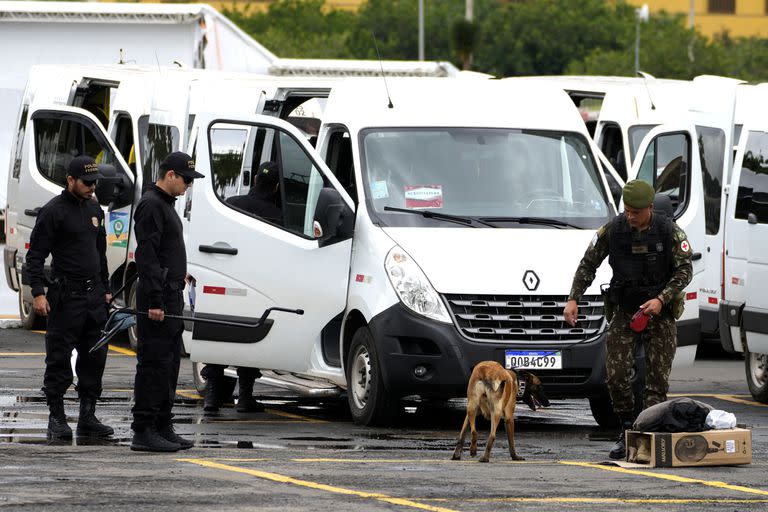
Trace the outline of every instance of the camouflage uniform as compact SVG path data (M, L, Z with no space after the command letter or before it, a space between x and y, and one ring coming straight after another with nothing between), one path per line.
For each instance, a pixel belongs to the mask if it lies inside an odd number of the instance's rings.
M668 379L677 344L676 328L672 305L692 279L693 272L691 260L692 249L683 230L673 222L673 271L672 276L658 296L664 302L661 314L652 318L643 333L637 334L629 328L630 318L636 311L624 311L616 304L608 330L606 348L606 364L607 384L615 412L621 418L634 417L634 398L630 381L630 373L634 363L635 345L639 338L644 346L646 361L646 386L644 394L644 409L665 400L668 389ZM574 277L569 299L578 301L594 279L596 271L609 253L609 234L613 220L598 230L579 265ZM642 233L632 228L632 241L642 241ZM651 223L658 218L654 213Z

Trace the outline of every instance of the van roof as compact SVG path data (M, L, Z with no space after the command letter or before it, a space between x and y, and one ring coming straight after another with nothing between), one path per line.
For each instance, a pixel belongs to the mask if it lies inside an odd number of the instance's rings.
M369 127L458 126L564 130L586 134L586 128L578 111L566 93L560 88L543 84L529 84L522 82L477 79L451 80L432 78L387 78L386 83L380 78L355 78L345 80L332 88L324 116L324 123L340 123L355 131ZM387 87L394 107L388 108Z

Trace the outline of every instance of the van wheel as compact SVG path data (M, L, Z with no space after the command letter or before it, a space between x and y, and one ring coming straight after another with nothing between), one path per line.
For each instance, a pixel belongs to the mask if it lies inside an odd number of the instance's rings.
M23 328L30 330L44 330L46 326L46 318L36 314L31 303L24 301L23 296L23 290L19 290L18 295L20 320Z
M134 351L138 351L138 341L137 326L135 322L134 324L127 329L127 336L130 347ZM127 301L129 308L135 311L137 306L136 301L137 284L135 281L130 287L128 294Z
M205 366L205 363L199 362L193 362L192 365L193 382L196 390L199 395L204 396L205 391L206 381L202 374L202 370Z
M768 403L768 354L763 354L753 353L745 350L745 367L748 386L751 394L756 401L764 403Z
M232 401L234 390L237 383L237 379L226 376L222 379L221 385L219 387L219 398L222 403L231 403ZM206 379L202 376L202 371L206 364L201 362L193 362L192 364L193 382L196 390L199 395L203 397L205 396L206 386Z
M347 394L351 414L355 423L366 426L373 426L390 424L393 420L400 401L389 396L384 386L379 363L372 334L367 327L360 327L353 336L346 364Z
M594 419L600 427L608 429L609 428L618 428L620 423L618 418L614 412L612 402L608 394L604 393L596 396L589 397L589 404Z

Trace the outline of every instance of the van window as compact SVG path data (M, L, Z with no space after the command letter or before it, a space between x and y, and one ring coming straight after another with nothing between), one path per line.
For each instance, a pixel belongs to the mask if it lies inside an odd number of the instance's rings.
M354 201L355 205L358 202L355 175L353 162L351 138L347 130L338 130L330 134L328 141L328 147L326 153L326 163L331 171Z
M768 133L762 132L750 131L741 170L736 206L735 218L747 220L749 213L754 213L757 217L759 223L768 223Z
M517 222L522 218L554 219L590 229L599 227L613 215L587 140L578 133L536 130L450 128L367 129L361 133L363 173L367 203L372 210L371 215L392 226L415 226L454 227L458 225L417 216L387 211L386 207L420 210L429 209L444 214L477 217L502 227L531 227L529 223Z
M123 113L119 113L115 121L114 136L114 142L123 158L129 165L130 169L135 172L135 153L133 131L132 121L130 115Z
M601 131L599 145L600 149L623 180L627 181L627 175L625 154L625 150L623 145L621 129L616 123L606 123Z
M628 134L630 154L630 162L634 162L636 156L643 139L656 125L633 125L628 130Z
M676 218L684 211L687 204L690 182L690 159L691 145L687 133L660 134L649 144L637 177L653 185L657 193L666 194L671 198Z
M72 159L81 155L88 155L94 157L98 163L116 165L116 158L110 147L108 142L99 129L87 118L78 115L59 112L39 111L33 115L35 151L37 167L41 174L54 183L62 187L66 186L66 178L69 165Z
M704 206L706 234L713 235L719 233L722 191L723 169L723 162L725 154L725 133L717 128L700 126L696 126L697 137L702 169L702 174L704 197Z
M214 123L209 130L209 139L213 187L216 194L222 202L242 214L269 222L304 237L313 238L313 225L316 202L321 189L326 185L325 180L301 145L289 133L270 127L230 123ZM261 178L257 172L264 163L277 173L278 183L276 193L269 178Z
M13 178L19 180L20 175L22 155L22 151L25 134L29 108L29 104L24 104L21 114L19 125L16 136L16 141L13 164L12 174Z
M140 141L140 159L142 167L143 181L144 189L148 184L156 182L160 177L160 164L167 155L179 149L180 141L180 134L178 128L173 126L157 124L149 122L149 116L142 116L139 120L138 125Z

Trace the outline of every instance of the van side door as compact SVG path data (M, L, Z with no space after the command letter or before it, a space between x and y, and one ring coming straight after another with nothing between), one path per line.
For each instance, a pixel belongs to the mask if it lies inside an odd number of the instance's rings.
M221 119L210 113L200 113L196 150L197 170L206 176L195 183L187 246L188 272L196 281L195 317L253 322L269 307L299 308L305 310L302 316L275 311L261 329L221 329L197 323L187 346L193 360L210 363L255 367L339 379L338 356L323 350L320 333L345 309L352 247L353 202L300 131L285 121L262 115L244 114ZM271 162L268 173L258 172L266 162ZM276 177L254 178L271 172ZM251 208L254 201L260 205L259 209Z
M69 164L74 157L85 154L94 157L98 163L114 165L122 192L113 202L101 202L105 213L105 226L107 233L107 257L110 274L124 262L129 226L129 218L133 200L133 178L124 159L99 122L90 112L79 108L58 105L54 106L37 106L29 110L31 129L27 128L25 136L25 150L22 158L19 187L18 209L20 213L18 225L19 233L27 245L36 220L39 209L55 196L59 195L66 186L66 180Z

